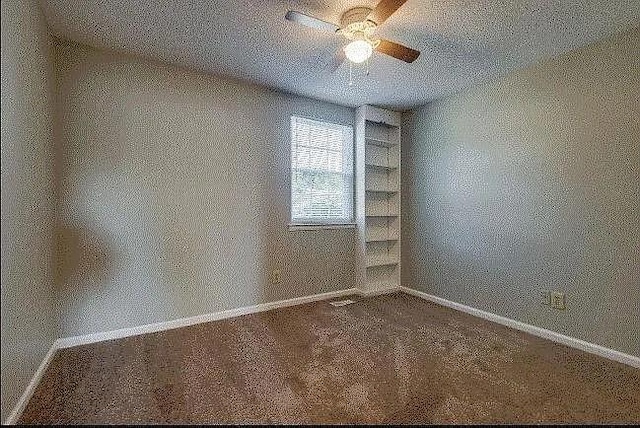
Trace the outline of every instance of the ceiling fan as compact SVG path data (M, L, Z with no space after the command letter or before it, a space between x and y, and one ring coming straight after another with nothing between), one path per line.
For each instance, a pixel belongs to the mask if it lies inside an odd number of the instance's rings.
M337 55L335 69L341 64L345 57L354 63L360 63L369 59L374 50L406 62L410 63L416 60L421 52L385 39L379 39L374 36L376 29L380 25L404 4L408 0L381 0L374 9L363 7L352 8L343 13L339 25L334 24L296 11L288 11L284 18L290 21L309 27L332 32L342 35L350 41Z

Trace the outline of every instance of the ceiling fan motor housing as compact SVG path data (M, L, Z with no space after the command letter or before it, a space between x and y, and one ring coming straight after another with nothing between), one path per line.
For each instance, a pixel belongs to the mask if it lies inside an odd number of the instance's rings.
M358 40L364 40L371 44L373 48L377 47L378 42L371 39L376 28L376 23L366 19L371 11L371 8L361 7L357 7L347 11L342 15L341 22L341 29L337 31L348 39L353 41Z
M340 25L341 29L345 29L351 24L366 21L367 16L369 15L372 9L365 7L357 7L345 11L341 17Z

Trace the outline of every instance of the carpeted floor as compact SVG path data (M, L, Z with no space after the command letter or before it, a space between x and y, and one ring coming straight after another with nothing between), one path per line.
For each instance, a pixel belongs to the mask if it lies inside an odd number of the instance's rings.
M359 300L353 305L335 308L325 301L162 332L62 350L57 353L19 422L26 423L435 423L640 422L640 370L588 354L406 295L396 294Z

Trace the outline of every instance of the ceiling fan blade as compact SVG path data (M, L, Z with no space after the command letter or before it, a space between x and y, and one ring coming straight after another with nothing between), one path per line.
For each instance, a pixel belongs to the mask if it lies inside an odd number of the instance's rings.
M373 10L369 14L367 17L368 20L372 21L378 25L380 25L390 16L408 0L381 0Z
M343 49L341 48L336 51L336 52L333 57L331 62L328 67L331 73L335 73L343 63L346 59L346 56Z
M288 11L284 17L288 20L309 27L321 30L329 31L334 33L341 28L337 25L315 18L296 11Z
M417 59L420 54L420 52L397 43L382 39L376 49L376 51L380 52L406 62L411 63Z

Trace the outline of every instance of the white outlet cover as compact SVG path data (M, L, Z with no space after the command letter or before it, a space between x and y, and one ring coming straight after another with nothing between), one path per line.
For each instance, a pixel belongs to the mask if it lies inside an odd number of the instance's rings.
M555 291L552 295L552 306L557 309L565 309L565 297L564 293L556 292Z

